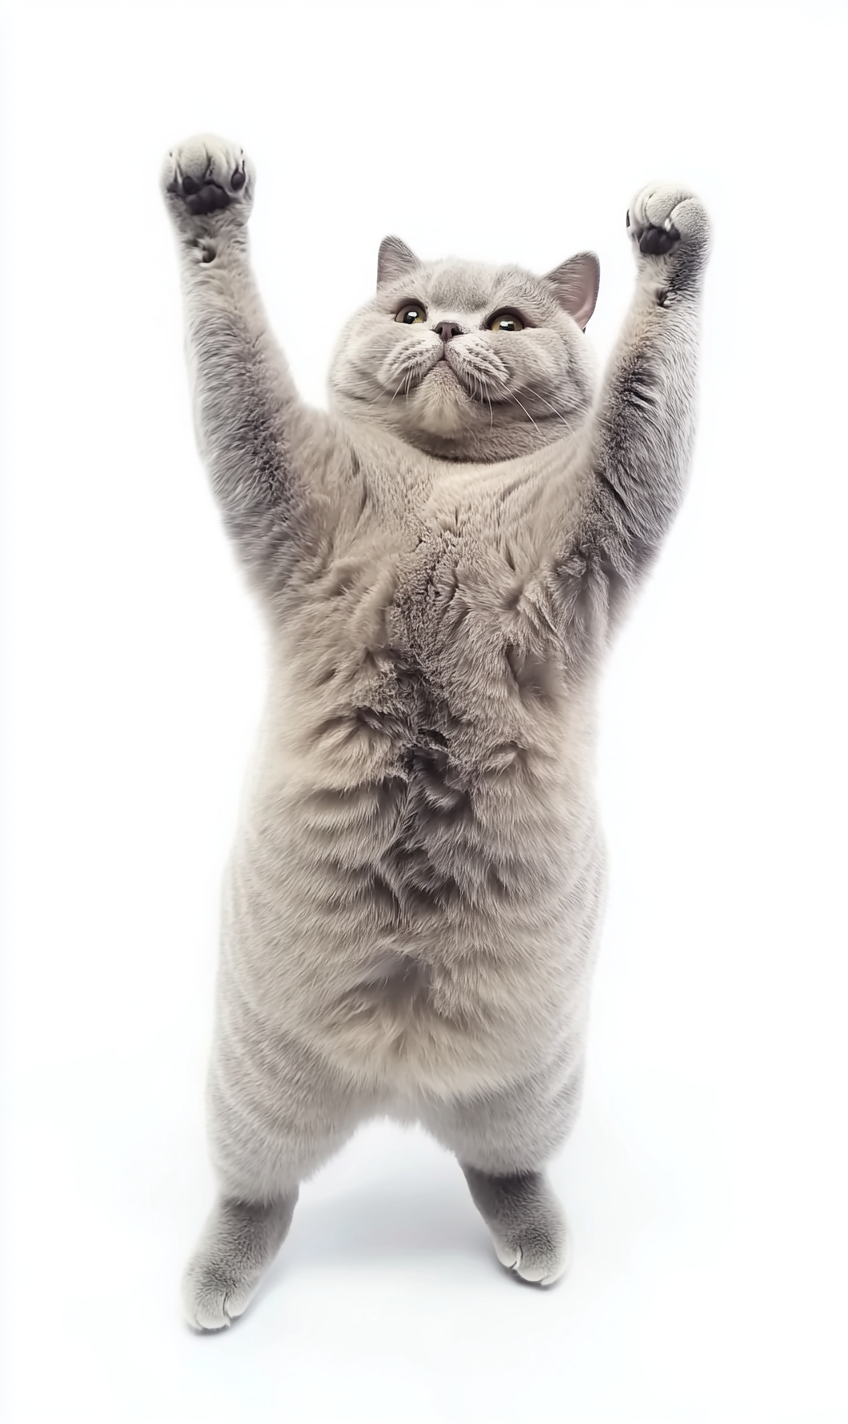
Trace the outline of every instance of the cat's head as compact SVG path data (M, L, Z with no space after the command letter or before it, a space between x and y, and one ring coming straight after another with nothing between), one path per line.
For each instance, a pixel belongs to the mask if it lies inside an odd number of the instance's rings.
M397 238L389 237L380 245L377 294L345 327L334 357L330 384L334 405L344 414L388 428L414 446L441 457L471 462L509 459L557 440L576 428L592 402L596 366L583 333L598 298L599 264L593 253L578 254L541 279L515 266L497 268L453 259L423 263Z

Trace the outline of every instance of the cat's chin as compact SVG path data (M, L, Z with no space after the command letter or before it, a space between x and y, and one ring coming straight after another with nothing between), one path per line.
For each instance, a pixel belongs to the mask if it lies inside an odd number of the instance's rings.
M465 427L470 399L460 380L446 361L440 360L423 378L413 399L409 404L415 427L423 433L449 439L461 432Z

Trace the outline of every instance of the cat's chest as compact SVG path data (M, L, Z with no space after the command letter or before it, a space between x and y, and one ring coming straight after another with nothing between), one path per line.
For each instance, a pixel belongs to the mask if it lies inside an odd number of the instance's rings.
M356 685L410 702L412 682L431 682L446 694L462 673L469 675L475 657L478 674L483 675L482 663L499 649L509 631L520 596L519 581L507 547L487 528L479 511L459 508L411 517L403 528L360 540L352 539L331 563L321 587L314 590L313 609L334 648L340 673L346 668Z
M411 512L403 522L351 531L335 545L332 558L306 588L290 632L289 687L298 706L299 748L343 780L358 781L363 769L372 775L417 765L456 775L492 753L500 757L503 744L530 745L540 716L548 722L555 701L559 652L544 580L522 538L483 502L447 495Z

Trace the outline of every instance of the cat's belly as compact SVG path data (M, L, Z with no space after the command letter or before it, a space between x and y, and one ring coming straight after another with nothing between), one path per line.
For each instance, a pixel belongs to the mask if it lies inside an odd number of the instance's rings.
M464 773L432 737L349 791L291 777L276 793L258 796L246 817L230 869L224 949L247 997L265 1021L302 1038L323 1057L365 1084L442 1093L470 1092L525 1072L584 1012L603 889L602 853L592 809L580 796L569 800L561 777L541 777L529 753L496 744L488 758L478 749L473 775Z

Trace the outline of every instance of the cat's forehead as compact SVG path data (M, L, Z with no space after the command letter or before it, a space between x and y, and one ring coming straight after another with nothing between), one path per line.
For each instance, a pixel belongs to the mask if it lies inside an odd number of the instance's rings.
M516 302L540 298L540 284L529 274L514 268L501 268L455 259L448 259L425 268L426 295L431 305L445 311L474 312L485 310L494 304L501 304L508 300Z

